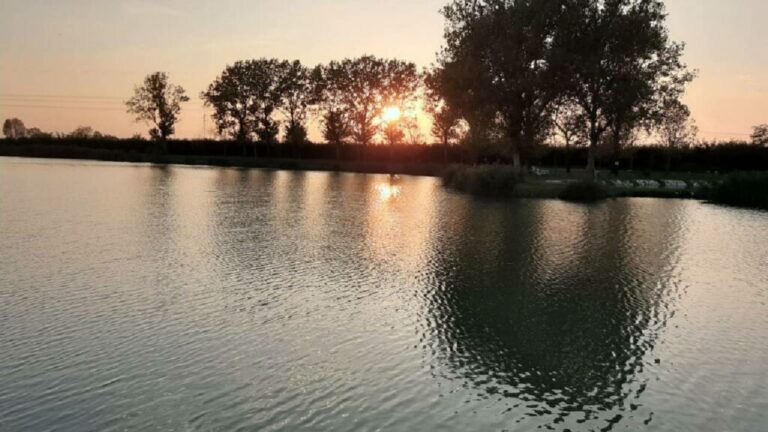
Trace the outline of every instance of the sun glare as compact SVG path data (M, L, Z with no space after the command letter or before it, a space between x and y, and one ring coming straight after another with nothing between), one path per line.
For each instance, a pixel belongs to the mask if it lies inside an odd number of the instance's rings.
M402 115L401 110L397 107L388 107L383 110L382 117L383 121L387 123L394 122L398 121Z
M401 191L399 186L394 185L390 184L381 184L376 187L379 197L381 201L387 201L391 199L396 198L400 195Z

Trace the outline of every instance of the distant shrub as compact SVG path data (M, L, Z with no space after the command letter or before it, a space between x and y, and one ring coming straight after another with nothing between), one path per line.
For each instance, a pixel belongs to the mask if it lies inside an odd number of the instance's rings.
M569 184L563 190L560 195L561 200L576 202L594 202L603 200L609 197L608 190L602 184L592 181L582 181Z
M472 167L462 166L452 166L447 168L443 174L443 184L447 187L459 191L479 196L500 197L507 197L512 196L518 183L518 179L512 167L499 165L490 165L486 166L476 166Z
M762 174L735 174L729 176L722 182L712 187L706 195L711 201L721 204L762 209L768 210L768 175Z

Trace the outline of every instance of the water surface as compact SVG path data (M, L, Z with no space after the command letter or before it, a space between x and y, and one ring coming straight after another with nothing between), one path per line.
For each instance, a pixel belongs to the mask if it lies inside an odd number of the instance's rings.
M413 177L390 186L387 176L148 166L0 158L0 430L6 431L287 431L546 430L761 431L768 426L768 214L680 200L621 199L589 207L545 200L499 202L478 200L444 191L435 179Z

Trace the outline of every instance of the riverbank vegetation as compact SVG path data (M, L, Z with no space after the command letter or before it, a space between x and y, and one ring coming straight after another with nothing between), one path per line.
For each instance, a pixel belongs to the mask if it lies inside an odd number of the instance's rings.
M763 209L768 211L768 175L764 174L749 174L742 173L731 175L708 190L707 197L713 202L728 205Z
M490 166L477 166L473 167L453 166L446 168L442 176L443 186L459 191L479 196L500 197L514 197L519 177L512 167L501 165L492 165Z
M563 189L559 197L562 200L574 202L585 202L585 203L601 201L609 197L609 193L605 186L595 181L587 180L583 181L579 181L567 184Z

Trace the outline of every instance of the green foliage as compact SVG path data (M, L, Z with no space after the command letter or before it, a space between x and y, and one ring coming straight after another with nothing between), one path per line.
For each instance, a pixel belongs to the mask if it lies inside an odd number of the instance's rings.
M442 176L443 184L447 187L459 191L479 196L496 197L512 197L518 182L518 177L512 167L499 165L489 165L487 166L451 166L446 169Z
M762 209L768 210L768 175L764 174L735 174L730 176L720 183L711 188L707 195L711 201L721 204Z
M582 181L568 184L560 194L560 198L563 200L573 202L581 202L585 203L601 201L609 197L609 193L605 187L599 183L592 181Z

